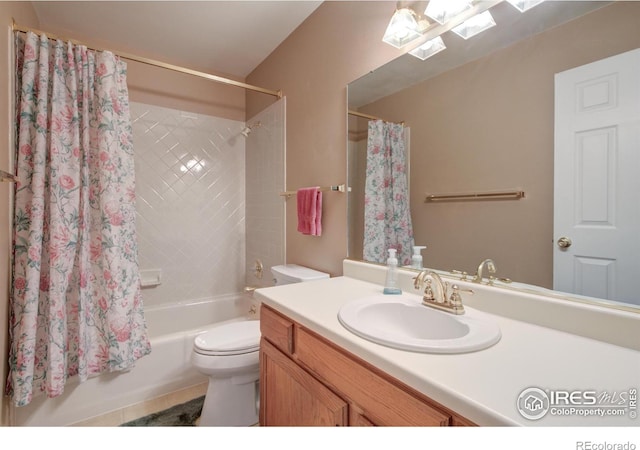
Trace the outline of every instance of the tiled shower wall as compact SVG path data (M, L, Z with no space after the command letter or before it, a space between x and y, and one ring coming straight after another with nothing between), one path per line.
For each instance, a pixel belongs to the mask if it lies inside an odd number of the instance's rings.
M185 112L132 102L131 107L135 152L137 207L137 226L140 268L144 276L147 270L162 270L161 284L155 287L142 289L145 307L204 299L242 291L245 283L245 139L241 133L243 122Z
M285 263L285 198L279 195L285 188L285 117L286 99L282 98L248 121L246 125L252 125L253 129L247 138L246 163L246 236L247 254L246 285L253 287L273 286L270 267ZM255 276L255 263L258 259L264 267L262 280Z

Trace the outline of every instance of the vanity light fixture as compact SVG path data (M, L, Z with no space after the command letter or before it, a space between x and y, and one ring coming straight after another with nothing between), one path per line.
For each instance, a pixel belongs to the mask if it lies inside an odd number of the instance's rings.
M442 25L444 24L454 17L466 10L472 7L472 1L468 0L430 0L425 10L425 14Z
M446 49L446 47L441 37L437 36L409 52L412 55L422 60L425 60L430 57Z
M420 38L422 35L416 16L415 12L409 8L402 8L396 10L389 23L382 40L387 43L397 48L401 48L413 41Z
M496 25L495 21L488 10L480 14L475 15L461 24L451 30L466 40Z
M538 5L544 1L545 0L506 0L522 13Z

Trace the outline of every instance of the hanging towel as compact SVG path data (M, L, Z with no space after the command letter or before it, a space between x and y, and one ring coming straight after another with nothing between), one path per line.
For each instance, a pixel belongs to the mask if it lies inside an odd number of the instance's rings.
M317 186L316 187L302 188L297 191L297 203L298 225L297 230L303 234L307 235L320 236L322 231L321 221L322 211L322 193Z

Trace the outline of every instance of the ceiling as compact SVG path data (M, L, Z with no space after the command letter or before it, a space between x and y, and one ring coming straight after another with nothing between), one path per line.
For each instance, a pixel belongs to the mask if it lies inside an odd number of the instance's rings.
M254 1L236 0L232 1L71 1L67 2L51 1L32 2L42 30L64 37L89 36L94 46L102 45L111 50L129 53L193 69L228 76L244 78L249 74L303 22L323 2L310 0L296 1Z

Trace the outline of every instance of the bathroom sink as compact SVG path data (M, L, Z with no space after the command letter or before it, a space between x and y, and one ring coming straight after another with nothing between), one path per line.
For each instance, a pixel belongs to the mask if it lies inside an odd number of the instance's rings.
M345 304L338 313L339 320L346 329L363 338L376 343L397 349L425 353L443 353L447 354L471 352L488 348L500 340L501 334L499 327L489 319L472 317L477 314L468 308L464 315L455 315L422 305L422 296L404 293L400 295L377 295L351 301Z

